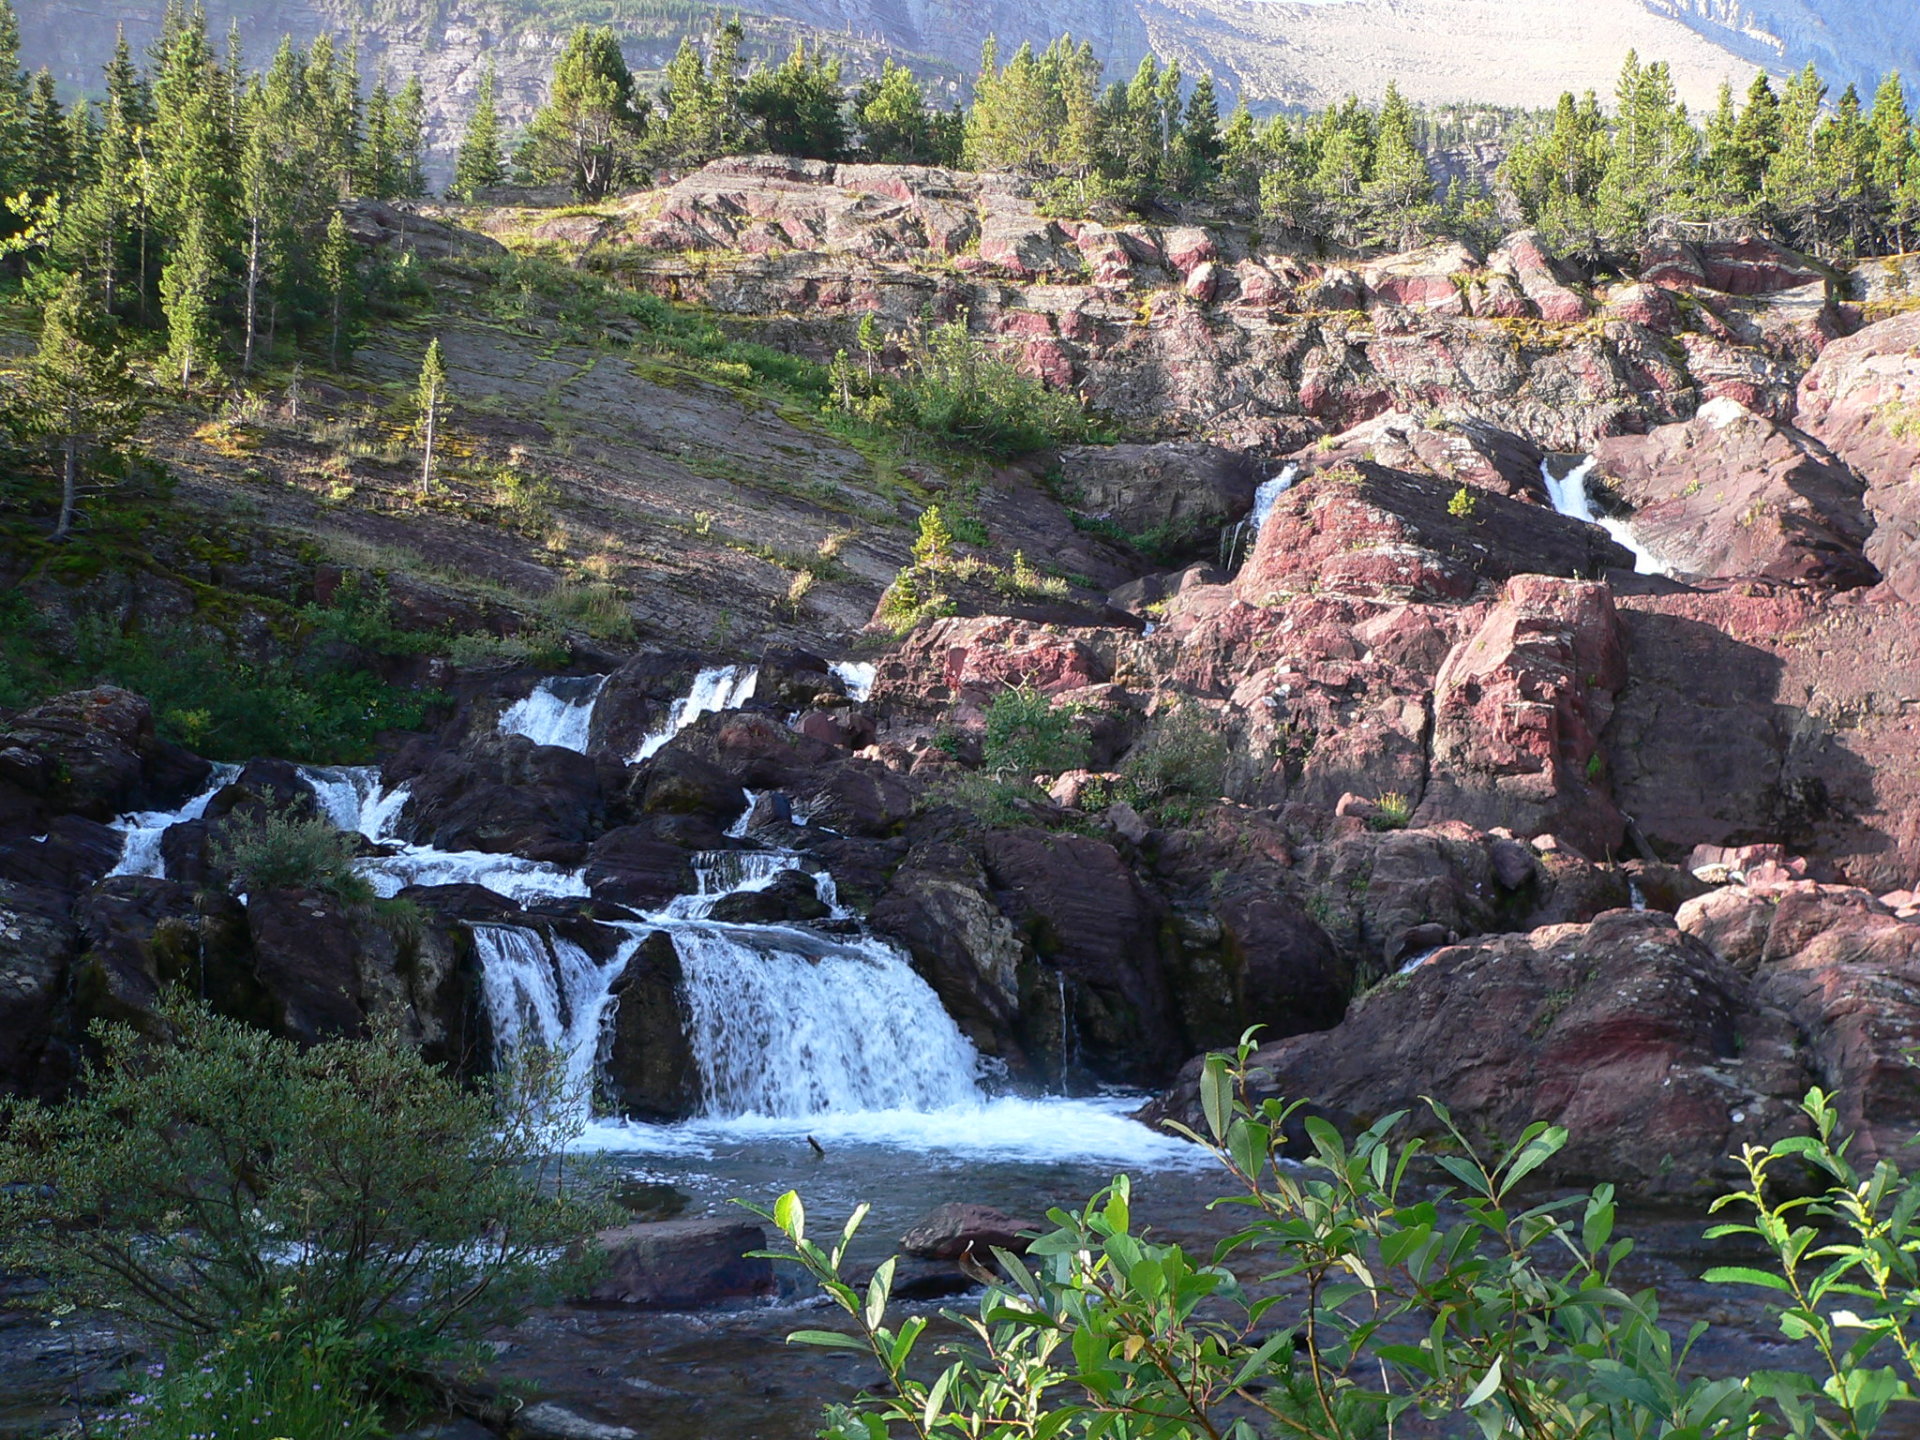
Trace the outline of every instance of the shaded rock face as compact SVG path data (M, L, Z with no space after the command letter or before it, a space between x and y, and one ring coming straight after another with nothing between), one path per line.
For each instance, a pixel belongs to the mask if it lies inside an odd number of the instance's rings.
M1249 454L1191 442L1153 445L1079 446L1064 450L1059 457L1063 483L1078 507L1093 516L1110 521L1130 534L1157 537L1161 550L1183 558L1210 559L1217 553L1221 528L1248 514L1259 477Z
M65 897L57 891L0 879L0 1096L52 1096L63 1087L71 1071L71 1058L54 1038L55 1019L66 997L70 967L78 949L79 936L67 912Z
M1631 569L1631 555L1592 526L1497 495L1468 490L1468 502L1455 502L1459 485L1358 460L1304 475L1277 500L1251 557L1234 584L1238 596L1255 604L1270 604L1287 595L1318 592L1435 601L1464 601L1484 578L1499 582L1522 572L1593 578L1609 567Z
M1451 652L1435 680L1431 765L1420 813L1531 834L1554 832L1591 858L1610 854L1620 846L1624 821L1598 781L1606 766L1598 738L1612 717L1614 698L1627 679L1626 657L1611 594L1605 584L1525 576L1514 579L1473 636Z
M402 818L403 827L416 840L443 850L517 854L562 864L578 864L605 817L606 799L597 762L577 752L552 746L537 746L523 736L490 734L480 737L463 751L441 751L412 782L412 792Z
M1864 552L1896 595L1908 603L1920 603L1920 313L1910 313L1874 324L1828 347L1799 384L1798 424L1866 479L1865 505L1875 525Z
M1634 531L1639 540L1680 571L1707 577L1754 577L1841 590L1875 583L1880 576L1862 552L1873 525L1863 506L1864 484L1823 445L1800 432L1752 413L1736 401L1716 398L1690 422L1660 428L1646 435L1609 438L1595 450L1601 474L1634 508Z
M682 974L679 956L667 934L655 933L637 948L612 988L616 999L601 1098L608 1108L634 1119L661 1121L681 1120L697 1112L700 1099L699 1073L692 1054L681 987Z
M1529 497L1544 504L1547 498L1541 470L1546 453L1528 439L1472 417L1433 425L1406 411L1394 410L1366 421L1315 446L1313 463L1318 468L1333 468L1344 462L1370 461L1392 469L1422 473L1456 484L1465 483L1514 498Z
M126 690L105 686L59 697L15 715L0 734L0 829L39 833L53 815L70 814L101 823L131 808L155 808L183 800L206 781L211 766L157 740L147 700Z
M1407 975L1372 990L1334 1030L1262 1046L1254 1058L1253 1095L1303 1098L1347 1129L1361 1128L1390 1111L1406 1108L1411 1132L1431 1133L1438 1127L1419 1097L1434 1095L1469 1135L1512 1135L1536 1118L1567 1126L1573 1138L1552 1164L1553 1178L1570 1181L1610 1178L1643 1194L1694 1193L1729 1176L1731 1162L1716 1158L1791 1128L1795 1087L1806 1079L1786 1017L1755 1009L1743 977L1666 917L1615 910L1584 926L1557 926L1450 947ZM1153 1115L1198 1122L1197 1067L1191 1067Z

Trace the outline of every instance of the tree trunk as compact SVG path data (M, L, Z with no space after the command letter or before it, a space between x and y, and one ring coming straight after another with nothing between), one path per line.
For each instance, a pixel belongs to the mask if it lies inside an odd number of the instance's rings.
M250 218L245 295L245 309L242 375L250 374L253 361L257 323L257 295L260 272L260 219L257 215Z
M422 496L428 495L436 432L437 410L437 398L430 399L426 408L423 462L421 474L420 491Z
M79 464L78 459L79 444L77 435L69 433L62 442L63 462L63 480L61 509L52 538L56 540L64 540L70 533L76 505Z

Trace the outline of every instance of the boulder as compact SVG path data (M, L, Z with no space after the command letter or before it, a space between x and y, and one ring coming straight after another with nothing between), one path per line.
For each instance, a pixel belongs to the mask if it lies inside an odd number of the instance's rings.
M1509 236L1487 258L1488 271L1511 273L1525 297L1542 319L1554 324L1570 324L1585 319L1587 312L1587 302L1564 282L1557 260L1547 251L1536 231L1522 230Z
M67 1045L55 1038L56 1019L67 995L70 968L78 948L79 935L70 915L66 897L58 891L0 878L0 1099L21 1096L55 1098L70 1078L71 1063Z
M1059 455L1063 484L1076 505L1092 515L1111 522L1131 535L1153 535L1159 549L1186 558L1210 558L1218 552L1220 529L1248 514L1259 477L1251 457L1219 446L1187 442L1068 447Z
M149 702L129 691L109 685L59 696L14 715L0 731L0 827L22 826L34 834L54 815L70 813L101 823L132 809L159 809L182 802L206 781L212 767L156 740Z
M653 826L635 825L613 829L598 837L588 849L584 877L593 896L645 911L659 909L671 899L693 889L692 868L687 850L659 837Z
M1478 256L1458 242L1442 242L1383 258L1361 267L1361 277L1371 302L1399 306L1432 314L1462 316L1467 313L1467 288L1473 274L1481 267Z
M1862 552L1873 525L1863 506L1864 484L1824 446L1801 432L1753 413L1732 399L1714 399L1704 405L1694 419L1642 435L1610 437L1595 450L1599 469L1611 487L1634 507L1635 537L1679 571L1707 577L1756 577L1841 590L1871 584L1880 578Z
M586 755L560 747L536 745L521 735L483 734L461 751L441 751L411 783L411 794L401 818L401 831L417 842L445 850L508 853L560 864L577 865L584 859L589 843L605 823L606 797L598 763Z
M710 919L724 923L753 924L774 924L824 919L830 913L827 905L820 899L814 877L801 870L779 871L763 889L737 891L720 899L710 912Z
M440 220L427 218L412 212L410 207L382 200L358 198L340 207L350 237L363 247L397 254L408 253L430 260L477 256L505 255L505 246L490 236Z
M102 878L119 862L126 838L122 832L76 815L60 815L51 820L42 836L0 835L0 880L76 893Z
M1349 461L1302 475L1275 503L1251 557L1234 583L1239 597L1255 605L1269 605L1288 594L1331 593L1390 599L1461 601L1472 595L1483 581L1498 583L1524 573L1593 578L1609 568L1632 569L1631 555L1591 525L1497 495L1468 489L1462 502L1460 485L1363 461Z
M1513 579L1474 635L1452 651L1435 680L1431 770L1417 819L1448 818L1529 835L1549 831L1569 840L1590 859L1613 853L1623 839L1623 818L1598 780L1606 766L1598 738L1612 716L1614 698L1627 678L1625 652L1611 593L1605 583L1524 576Z
M607 1259L605 1273L585 1298L588 1303L651 1310L681 1311L740 1305L770 1298L777 1290L771 1262L748 1254L766 1248L766 1233L759 1225L722 1217L701 1217L630 1225L600 1232L594 1243Z
M697 1112L701 1096L699 1073L692 1051L683 994L681 961L669 935L656 931L635 949L611 989L615 998L608 1051L602 1079L607 1107L631 1118L655 1123L684 1119Z
M1371 461L1393 469L1423 473L1444 481L1467 484L1514 498L1528 497L1544 503L1547 498L1541 467L1546 453L1530 440L1471 417L1434 421L1394 409L1328 439L1308 454L1292 457L1296 462L1311 459L1314 468L1331 468L1345 461Z
M1468 1136L1511 1138L1536 1119L1567 1126L1571 1139L1542 1173L1553 1184L1607 1180L1642 1195L1711 1193L1737 1172L1731 1156L1742 1143L1766 1143L1794 1128L1795 1087L1807 1078L1794 1054L1796 1034L1782 1016L1753 1008L1747 984L1734 970L1662 915L1615 910L1581 926L1558 926L1455 945L1368 993L1337 1028L1261 1046L1251 1064L1249 1099L1298 1098L1351 1133L1404 1108L1403 1135L1443 1133L1421 1097L1442 1101ZM1201 1128L1197 1061L1145 1118L1174 1118Z
M1801 381L1798 394L1798 424L1866 480L1865 505L1875 528L1865 544L1865 557L1879 571L1892 591L1909 604L1920 603L1920 311L1881 321L1829 346Z
M931 1211L901 1236L899 1243L902 1253L916 1258L951 1262L966 1259L981 1265L992 1265L994 1248L1024 1255L1030 1243L1028 1235L1044 1229L1038 1222L1017 1219L991 1207L969 1202L948 1202Z
M178 881L122 875L101 882L83 897L74 914L82 935L83 952L74 968L74 1007L80 1028L98 1019L128 1024L145 1034L158 1035L163 1031L155 1012L164 984L185 981L217 1010L232 1017L264 1024L272 1019L267 997L256 979L246 910L231 896Z

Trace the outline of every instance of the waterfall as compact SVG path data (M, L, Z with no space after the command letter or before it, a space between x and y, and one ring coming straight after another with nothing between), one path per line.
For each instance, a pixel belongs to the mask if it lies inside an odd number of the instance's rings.
M165 878L165 866L160 847L165 831L173 825L202 818L213 797L239 773L239 765L215 764L207 787L175 811L130 812L110 821L111 828L121 831L125 837L120 858L108 873L109 877L131 875Z
M1260 483L1254 493L1252 508L1248 516L1224 533L1222 549L1222 568L1231 571L1240 563L1248 537L1256 538L1281 494L1292 488L1300 469L1299 463L1289 463L1276 475Z
M635 934L603 965L577 944L557 936L550 938L531 928L506 924L475 924L472 928L480 967L482 990L494 1034L494 1067L503 1068L527 1045L547 1045L565 1058L566 1095L590 1106L594 1068L599 1059L602 1030L609 1013L610 990L642 937Z
M312 789L323 813L339 828L377 842L391 838L392 828L409 795L405 784L387 790L376 766L301 766L298 773Z
M525 736L537 744L586 752L595 705L608 677L603 675L587 677L551 677L540 681L527 696L506 709L499 719L500 732Z
M633 764L649 758L678 733L706 714L739 708L752 698L758 681L758 667L730 666L705 668L696 675L687 695L673 701L664 724L643 738L630 760Z
M979 1104L978 1056L930 989L895 948L870 937L840 943L784 927L689 925L671 931L682 965L695 1054L709 1114L800 1117L822 1113L901 1110L924 1111Z
M848 913L839 906L836 883L832 875L794 852L782 850L700 852L694 856L695 893L675 897L661 913L661 919L705 920L719 900L731 894L764 890L782 873L798 870L811 876L818 899L838 918L848 918Z
M871 662L849 661L835 661L829 667L831 673L840 680L849 698L857 703L866 701L870 696L877 674L876 666Z
M1553 477L1550 460L1542 459L1541 474L1554 508L1561 514L1599 526L1633 554L1635 573L1670 575L1672 570L1634 537L1627 523L1614 517L1602 515L1593 504L1587 481L1597 462L1596 457L1589 455L1562 479Z

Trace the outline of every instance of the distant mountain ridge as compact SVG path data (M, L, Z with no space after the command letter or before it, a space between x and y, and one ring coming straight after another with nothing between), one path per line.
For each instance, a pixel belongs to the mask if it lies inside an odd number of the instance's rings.
M703 32L712 13L742 11L752 17L749 49L772 54L800 34L822 38L861 72L896 53L953 90L974 67L985 35L998 34L1004 50L1066 32L1091 43L1113 77L1128 72L1149 52L1210 74L1258 108L1325 105L1350 91L1374 100L1391 80L1418 102L1479 101L1529 107L1550 105L1561 91L1594 89L1607 99L1626 50L1670 63L1679 93L1696 111L1711 105L1722 81L1743 88L1757 66L1784 73L1814 60L1836 92L1850 81L1866 96L1889 67L1920 81L1920 7L1907 0L1485 0L888 0L754 0L716 5L704 0L617 0L589 7L541 0L207 0L208 20L218 34L237 17L253 58L262 61L283 32L303 40L323 31L358 34L367 72L420 73L429 98L429 139L444 156L455 141L485 64L496 65L507 122L523 122L541 99L553 57L577 18L611 17L636 68L660 67L683 34ZM156 32L161 0L35 0L18 6L28 67L48 64L68 89L96 89L119 23L140 46Z

